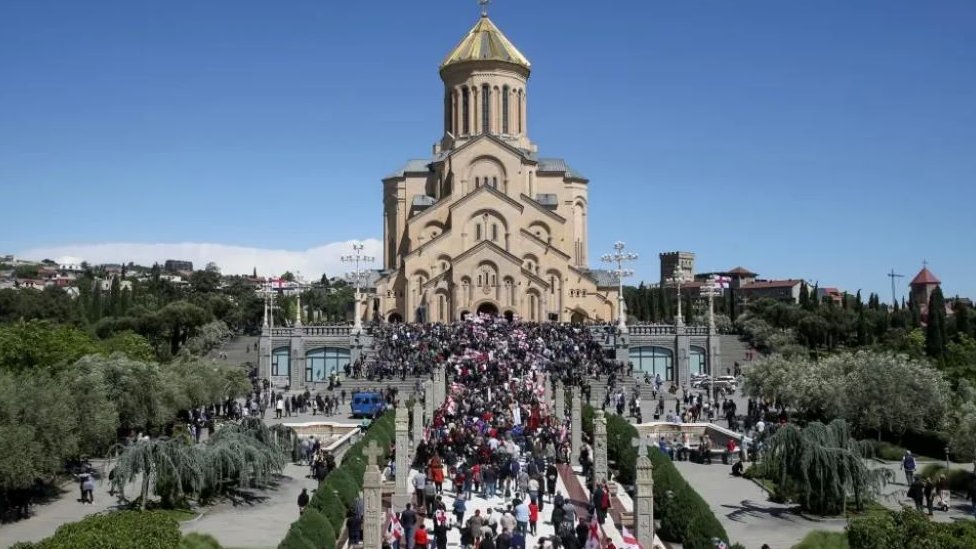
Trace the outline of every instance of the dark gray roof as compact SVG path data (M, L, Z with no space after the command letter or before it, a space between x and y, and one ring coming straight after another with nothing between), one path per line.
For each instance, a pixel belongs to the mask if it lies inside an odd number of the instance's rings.
M397 177L402 177L407 173L425 173L429 171L428 165L431 161L428 159L410 159L400 169L388 175L384 179L396 178Z
M582 174L573 170L564 159L556 158L538 158L538 171L543 172L556 172L560 173L565 172L567 177L586 179Z
M413 195L412 202L412 206L430 206L436 203L436 198L425 195Z
M598 269L592 269L590 270L584 271L595 280L598 288L611 287L618 287L618 276L613 272L608 270Z

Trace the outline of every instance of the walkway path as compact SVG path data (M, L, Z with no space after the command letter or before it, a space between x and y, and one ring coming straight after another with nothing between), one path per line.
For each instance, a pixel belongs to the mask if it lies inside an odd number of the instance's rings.
M72 481L62 485L62 492L59 497L47 503L33 506L31 518L24 520L0 525L0 549L5 549L20 541L33 542L49 537L54 534L58 527L66 523L78 521L90 515L117 508L117 498L108 494L108 484L106 480L97 484L93 496L94 501L92 505L81 504L78 484ZM137 484L133 484L127 489L126 494L139 493ZM100 467L100 463L92 463L96 468Z
M275 489L254 493L258 499L249 503L241 502L236 503L224 502L207 509L200 518L182 523L181 528L184 533L195 532L209 534L215 537L223 547L244 548L275 548L284 537L291 524L298 518L297 498L302 488L308 488L310 495L318 484L313 478L306 478L309 471L308 467L288 463Z
M751 480L731 476L729 466L719 465L702 465L687 461L676 461L675 465L681 474L696 491L705 499L728 533L731 541L740 543L749 549L759 548L765 543L776 549L789 549L812 530L842 531L846 525L845 519L820 519L802 516L792 510L792 506L770 502L765 491Z

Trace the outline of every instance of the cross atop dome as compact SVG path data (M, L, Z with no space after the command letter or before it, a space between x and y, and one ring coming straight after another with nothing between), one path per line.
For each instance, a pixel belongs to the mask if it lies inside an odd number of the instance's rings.
M483 17L487 17L488 15L488 7L490 3L491 0L478 0L479 3L481 7L481 16Z

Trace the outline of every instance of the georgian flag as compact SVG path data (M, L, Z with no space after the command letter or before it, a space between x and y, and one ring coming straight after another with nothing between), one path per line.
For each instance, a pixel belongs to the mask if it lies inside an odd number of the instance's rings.
M588 537L584 549L600 549L602 546L602 537L597 520L597 513L595 512L591 514L591 518L588 530Z
M730 287L731 277L727 276L715 276L715 287L717 288L726 289Z
M388 510L388 522L387 533L393 537L394 539L398 541L403 538L405 532L396 514L391 511L393 510Z
M635 536L623 525L621 533L623 543L620 549L644 549Z
M447 525L448 517L446 511L438 509L435 512L434 516L435 524Z

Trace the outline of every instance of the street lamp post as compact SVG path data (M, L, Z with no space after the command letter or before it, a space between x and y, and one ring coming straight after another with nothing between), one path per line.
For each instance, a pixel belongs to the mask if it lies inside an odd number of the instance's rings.
M614 245L614 253L606 254L601 257L602 261L616 267L610 271L617 275L618 283L618 329L620 333L627 333L626 316L624 309L624 298L622 281L624 277L628 277L634 274L632 270L622 268L625 262L636 261L639 255L635 253L624 253L625 245L623 241L617 241Z
M359 311L361 296L361 288L365 278L365 272L362 268L365 264L375 261L374 257L363 255L364 244L356 241L353 245L354 255L347 255L340 258L345 263L355 264L355 271L346 274L346 278L355 283L354 324L354 333L362 333L362 316Z
M677 304L677 313L675 321L676 326L680 326L684 324L684 321L682 313L682 305L681 284L685 281L684 274L679 265L674 270L672 277L669 280L670 283L674 284L676 288Z
M273 316L274 306L274 280L270 277L267 278L267 287L265 299L265 309L264 326L268 328L269 342L269 358L267 374L267 388L263 391L261 396L262 400L268 399L265 405L270 406L269 396L272 385L272 377L274 344L273 336L274 320Z
M701 288L700 293L708 298L708 332L711 339L715 332L714 311L714 297L722 295L722 290L718 284L717 279L713 274ZM711 352L709 352L709 360L708 364L710 377L709 392L709 403L713 402L716 398L714 370L715 366ZM711 340L708 345L711 351Z

